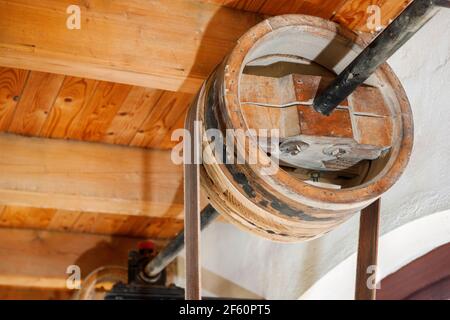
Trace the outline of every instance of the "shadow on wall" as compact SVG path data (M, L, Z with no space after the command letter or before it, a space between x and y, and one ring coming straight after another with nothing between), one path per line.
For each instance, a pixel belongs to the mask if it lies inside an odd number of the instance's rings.
M128 251L136 247L139 239L137 239L118 237L111 236L107 241L106 239L98 242L91 248L80 255L73 264L80 267L82 279L89 275L93 271L99 267L113 265L126 267L128 260Z

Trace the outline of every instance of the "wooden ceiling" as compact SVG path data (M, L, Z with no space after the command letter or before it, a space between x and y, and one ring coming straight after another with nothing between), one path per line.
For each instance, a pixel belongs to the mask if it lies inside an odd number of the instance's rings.
M183 127L184 117L193 95L188 93L174 92L115 83L42 72L0 67L0 98L2 103L0 115L0 132L7 132L26 136L87 141L148 148L169 149L175 144L170 137L174 129Z
M61 232L70 232L72 239L79 239L76 233L92 234L88 237L107 237L83 243L77 250L90 250L99 241L108 241L122 248L129 238L171 239L183 228L182 168L170 162L170 149L177 143L171 141L172 130L182 127L187 108L201 84L234 45L240 36L267 16L291 13L310 14L335 21L356 31L366 31L367 7L372 4L380 5L382 12L382 22L384 26L407 5L409 0L158 0L109 1L99 0L20 0L10 1L0 0L0 231L5 236L11 234L11 244L35 239L28 229L45 230L48 239L58 238ZM0 285L26 284L21 280L48 278L44 266L36 273L29 269L15 282L6 276L16 272L12 264L2 267L0 263ZM81 30L68 30L65 26L67 16L66 9L71 3L81 6ZM0 260L11 254L11 248L0 248ZM46 287L52 281L37 282L36 287ZM62 273L51 275L61 279L65 277L64 269ZM22 229L25 234L17 235L17 229ZM93 264L100 266L104 261L99 260Z

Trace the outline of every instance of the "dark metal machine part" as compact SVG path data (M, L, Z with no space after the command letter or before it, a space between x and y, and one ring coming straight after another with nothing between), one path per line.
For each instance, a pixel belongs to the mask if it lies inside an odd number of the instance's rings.
M174 286L166 286L166 275L165 270L162 270L157 277L149 278L143 273L144 267L154 258L154 252L153 248L141 248L138 250L133 250L129 252L128 259L128 282L127 284L120 282L114 285L113 289L105 295L105 300L175 300L184 299L184 289Z
M122 283L119 283L114 286L113 290L107 293L104 300L185 300L185 289L175 286L164 287L162 286L155 286L132 284L134 285L126 285ZM245 299L240 299L225 297L202 297L202 300L247 300Z
M315 110L327 116L360 85L372 75L380 65L384 63L390 57L419 30L424 26L433 15L434 10L436 6L450 7L450 1L446 0L414 0L402 13L361 52L355 60L351 62L323 92L314 99L313 105Z
M105 300L184 300L184 289L176 286L169 287L150 285L134 284L128 285L121 283L119 283L114 286L112 290L105 295Z
M149 278L143 273L144 268L153 258L153 249L141 249L137 250L133 250L129 252L128 263L128 284L120 282L116 284L105 296L105 300L185 300L185 290L175 285L166 286L166 273L164 269L159 273L157 277ZM209 217L206 219L202 219L202 227L206 226L212 221L212 217L218 217L218 212L208 206L205 210L208 209L205 213ZM234 300L231 298L214 298L204 297L201 299L210 300L219 300L223 299L230 300ZM177 242L178 253L183 247L184 243ZM171 263L167 260L163 260L165 264ZM169 252L175 252L177 250Z

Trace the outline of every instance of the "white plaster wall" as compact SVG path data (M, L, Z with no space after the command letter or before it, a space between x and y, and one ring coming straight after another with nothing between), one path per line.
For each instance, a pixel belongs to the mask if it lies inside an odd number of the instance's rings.
M392 273L398 270L405 265L437 247L445 244L450 241L450 210L447 211L431 214L407 223L384 234L380 237L379 246L379 261L377 269L377 282ZM316 300L343 299L349 300L354 299L355 291L356 263L357 257L356 252L332 269L303 294L300 299Z
M402 82L410 100L414 114L415 130L415 144L409 166L400 180L382 199L381 232L384 234L408 222L430 214L450 209L450 131L450 10L443 10L435 17L388 61ZM308 243L286 245L274 243L243 232L228 224L217 222L204 232L202 240L203 267L223 278L266 298L279 299L297 299L332 269L352 255L356 250L359 215L355 215L352 219L337 229L321 238ZM383 247L390 247L388 241ZM425 231L433 234L433 229ZM396 259L390 255L387 259Z

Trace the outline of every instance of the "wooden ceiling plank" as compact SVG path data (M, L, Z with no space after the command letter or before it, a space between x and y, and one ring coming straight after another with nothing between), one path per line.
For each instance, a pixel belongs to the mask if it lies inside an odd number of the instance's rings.
M328 19L330 19L334 14L347 0L326 1L320 0L197 0L200 1L204 1L232 8L271 16L286 14L304 14L318 16Z
M67 76L65 79L61 89L50 112L47 117L39 136L51 138L66 138L68 134L68 130L77 117L81 112L93 94L99 82L95 80Z
M132 88L132 86L108 82L100 82L88 103L82 110L74 120L68 130L66 138L78 140L94 141L97 142L101 141L105 135L110 124L113 120L117 112L126 99Z
M162 141L167 141L171 136L173 130L184 127L183 121L178 119L184 118L188 108L193 98L193 95L185 93L175 93L166 91L162 95L158 102L148 116L130 144L131 146L146 147L160 148Z
M7 205L102 213L137 215L143 215L155 217L178 217L182 215L183 206L182 185L182 167L172 164L170 152L81 142L22 137L5 134L0 134L0 148L2 152L2 160L0 164L0 204Z
M52 74L35 71L31 72L17 106L11 123L8 129L8 132L13 133L31 136L31 134L35 136L39 134L43 125L60 89L64 79L63 75Z
M114 1L92 0L88 2L67 0L18 0L13 2L4 0L0 0L0 28L2 32L0 43L0 65L25 69L50 72L174 91L197 92L201 84L214 68L234 46L237 39L249 29L263 19L260 15L190 0L154 0ZM66 10L73 3L81 7L81 29L69 30L66 26L67 15ZM35 32L38 25L40 32Z
M99 213L82 212L63 210L32 208L28 207L6 206L1 207L5 209L0 211L0 228L36 229L50 231L113 235L164 240L172 238L183 229L183 220L175 218L159 218Z
M303 0L282 0L278 1L266 1L264 6L257 12L263 13L269 15L278 15L292 13L305 13L301 11L306 1Z
M376 30L370 30L367 26L367 24L369 17L374 12L368 10L369 6L377 6L381 9L380 21L382 26L386 27L390 22L393 19L397 16L407 7L411 0L388 0L390 1L382 0L347 0L341 8L337 12L333 19L335 21L353 30L357 30L365 32L373 32Z
M2 240L0 244L0 285L9 285L29 287L58 288L66 288L67 268L71 265L78 265L81 270L81 274L83 278L96 268L107 265L113 265L126 266L128 251L136 246L139 239L134 238L116 237L97 235L78 234L63 232L54 232L16 229L0 228L0 236Z
M129 95L116 114L109 127L106 134L102 140L103 142L115 144L129 145L137 133L139 129L149 114L156 106L163 92L160 90L134 86Z
M48 138L69 139L125 145L133 145L163 149L170 149L175 143L171 141L171 134L174 128L182 128L186 109L192 98L191 94L172 92L135 86L131 86L82 78L66 76L57 95L42 94L41 87L46 85L44 80L53 75L41 73L33 72L32 85L26 85L26 91L24 100L18 108L22 109L15 113L12 107L8 119L18 125L29 123L28 129L22 129L15 132L24 135L34 135ZM6 86L11 86L8 84L15 73L16 69L3 68L5 76L2 78ZM0 133L8 128L0 128ZM26 103L32 99L37 102ZM39 73L39 77L33 76ZM5 95L10 96L10 92Z
M94 233L117 235L118 235L119 231L121 228L123 224L127 220L127 216L102 215L98 215L96 221L95 219L94 228Z
M211 0L210 2L226 6L232 8L240 10L248 11L253 12L261 12L261 10L267 2L271 2L267 0ZM293 0L296 1L300 1L298 0Z
M336 12L335 21L354 29L366 31L367 7L373 4L379 5L382 11L382 23L386 24L400 12L409 0L346 0L333 1L311 0L283 0L279 1L255 0L236 1L218 0L157 0L153 1L137 0L130 2L109 2L93 0L88 3L77 2L81 9L81 30L69 30L66 26L67 8L73 1L44 0L40 1L26 0L8 1L0 0L0 26L2 33L0 44L0 65L42 71L143 86L159 89L195 93L203 81L234 46L237 39L263 18L262 14L273 15L288 13L299 13L316 15L330 19ZM238 8L243 10L228 9L222 6ZM36 26L40 26L40 32L36 32Z
M5 131L8 129L12 119L18 102L21 95L30 71L24 70L0 67L0 131Z
M36 229L46 229L50 223L54 215L55 210L49 209L50 210L35 208L15 207L7 206L3 212L0 219L0 227L4 227L19 228L26 226Z
M85 214L81 213L78 217L73 226L71 230L75 232L86 233L95 233L95 226L100 215L97 213L93 213Z
M32 288L25 287L7 286L0 286L0 300L70 300L74 294L71 290L63 289Z
M336 13L344 4L347 0L324 1L322 0L305 0L300 8L299 13L322 17L322 18L326 19L331 19Z
M46 229L52 231L70 231L77 220L81 213L77 211L59 210L55 210L55 211L51 220L49 224Z

